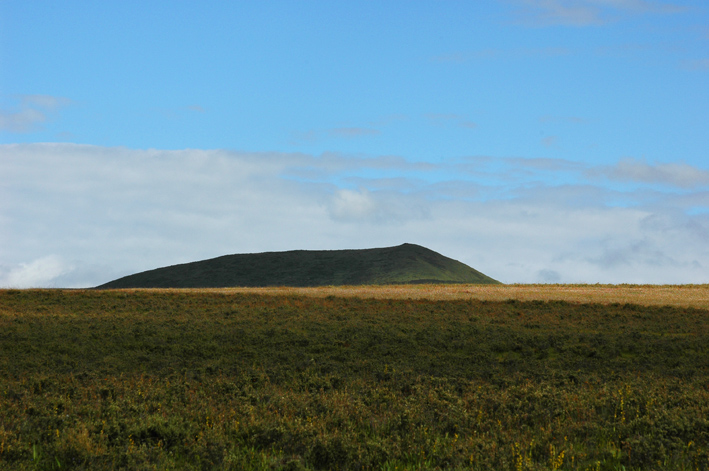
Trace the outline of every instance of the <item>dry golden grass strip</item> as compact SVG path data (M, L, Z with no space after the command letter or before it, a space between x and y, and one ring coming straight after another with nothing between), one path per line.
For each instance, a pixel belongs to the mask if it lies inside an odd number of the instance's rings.
M709 309L709 284L695 285L583 285L514 284L507 285L423 284L419 285L357 286L343 286L304 288L286 287L202 289L191 291L214 291L226 293L253 293L273 295L299 295L321 297L333 296L340 297L354 297L384 299L426 299L439 300L472 299L499 301L513 299L522 301L539 300L559 300L582 303L628 303L644 305L662 305L704 308Z

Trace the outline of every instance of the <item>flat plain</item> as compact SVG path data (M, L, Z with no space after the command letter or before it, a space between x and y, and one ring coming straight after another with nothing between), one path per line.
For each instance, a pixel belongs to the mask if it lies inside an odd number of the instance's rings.
M628 303L642 305L660 305L705 308L709 309L709 284L693 285L605 285L526 284L492 285L444 284L423 284L417 285L344 286L309 288L279 287L257 288L226 288L214 290L229 293L252 293L268 295L296 295L322 297L330 296L371 298L376 299L412 299L453 300L472 299L490 301L504 301L508 300L529 301L537 300L546 301L554 300L581 303Z
M429 469L572 470L709 469L709 286L557 285L411 285L367 287L165 290L0 290L0 469L85 469L420 470Z

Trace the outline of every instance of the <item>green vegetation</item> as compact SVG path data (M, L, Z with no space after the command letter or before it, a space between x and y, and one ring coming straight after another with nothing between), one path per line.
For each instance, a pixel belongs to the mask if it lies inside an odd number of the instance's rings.
M98 287L108 289L143 288L181 288L285 286L311 287L316 286L400 284L417 283L452 283L497 284L498 282L462 263L420 246L411 244L405 244L396 247L360 250L309 251L301 250L295 251L229 255L208 260L161 268L127 276Z
M429 469L566 470L709 469L709 311L702 309L614 304L577 304L560 301L399 300L167 291L104 291L0 290L0 469L221 469L286 470Z

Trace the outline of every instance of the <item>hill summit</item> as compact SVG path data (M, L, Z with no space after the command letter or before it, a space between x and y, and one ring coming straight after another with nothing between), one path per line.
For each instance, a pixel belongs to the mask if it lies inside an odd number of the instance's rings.
M206 288L283 286L304 287L350 285L364 285L442 283L499 284L499 282L460 262L418 245L407 243L396 247L350 250L302 250L228 255L206 260L165 267L134 274L100 285L98 289L146 288Z

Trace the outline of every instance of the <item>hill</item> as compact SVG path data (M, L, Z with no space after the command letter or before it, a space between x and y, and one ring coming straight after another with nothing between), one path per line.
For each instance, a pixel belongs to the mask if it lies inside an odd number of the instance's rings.
M317 286L440 283L500 284L499 282L460 262L418 245L404 244L395 247L355 250L339 250L317 251L304 250L228 255L206 260L160 268L131 275L100 285L98 289L146 288L202 288L279 286L312 287Z

